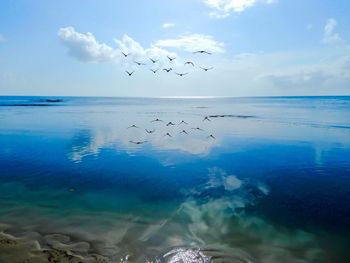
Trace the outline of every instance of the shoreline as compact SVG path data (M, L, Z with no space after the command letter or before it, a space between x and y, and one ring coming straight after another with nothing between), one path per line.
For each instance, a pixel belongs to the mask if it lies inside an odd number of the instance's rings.
M7 233L2 229L0 233L0 262L5 263L45 263L49 262L56 263L103 263L116 262L104 256L89 252L91 246L86 242L71 242L70 237L59 234L48 235L43 237L38 233L32 233L27 237L16 237ZM1 224L1 228L5 227Z

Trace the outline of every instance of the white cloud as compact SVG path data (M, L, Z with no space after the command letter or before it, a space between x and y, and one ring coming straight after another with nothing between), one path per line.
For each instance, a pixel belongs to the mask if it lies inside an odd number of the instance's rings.
M263 77L276 87L285 89L298 91L303 90L313 91L328 90L330 91L337 87L347 88L350 82L350 56L344 56L333 62L327 63L318 63L301 66L301 65L294 67L276 71L265 75Z
M166 56L176 56L176 54L172 52L170 52L155 45L151 45L149 48L145 48L139 43L133 39L129 36L125 34L122 38L121 40L115 39L115 41L118 46L120 50L126 53L130 53L133 58L136 59L147 59L147 61L149 57L152 57L156 59L163 59L167 60Z
M186 51L191 52L198 50L205 50L209 52L221 53L224 52L224 44L215 40L212 36L197 34L186 34L173 39L168 39L160 40L155 43L156 46L163 47L168 47L182 49Z
M171 28L176 26L176 24L172 23L164 23L162 26L162 28Z
M288 52L237 54L232 60L220 58L220 60L215 62L216 66L216 70L211 73L216 76L206 79L206 76L202 77L201 91L205 89L210 90L210 86L215 85L215 81L219 78L221 83L227 87L237 86L242 87L232 91L233 96L262 96L267 94L276 96L283 95L340 95L349 93L350 79L350 55L349 57L350 46L343 45L336 49L330 47L294 52ZM216 94L224 96L228 89L224 89L220 94L220 87L215 88Z
M84 34L76 31L73 27L59 28L58 35L63 44L68 48L68 54L77 59L84 62L96 62L100 63L107 62L119 62L123 58L121 51L125 53L130 53L131 59L141 59L145 60L150 57L167 59L166 56L175 56L176 54L151 44L149 48L142 47L142 45L126 34L120 39L114 39L117 46L116 48L107 45L96 40L95 36L89 32Z
M335 32L336 26L337 26L337 22L335 19L331 18L329 19L328 19L324 28L324 35L322 41L322 43L327 44L339 44L343 42L343 40L338 33Z
M119 54L116 50L109 46L103 43L98 42L93 34L89 32L85 34L77 32L73 27L68 27L59 29L58 35L62 42L68 49L68 54L71 56L76 58L81 61L88 62L110 62L114 61L118 58Z
M0 43L7 41L6 40L6 39L1 33L0 35Z
M214 11L210 12L209 15L216 18L223 18L229 16L231 12L240 13L246 10L246 9L255 5L258 3L271 4L277 1L275 0L203 0L206 5L212 9L214 9Z

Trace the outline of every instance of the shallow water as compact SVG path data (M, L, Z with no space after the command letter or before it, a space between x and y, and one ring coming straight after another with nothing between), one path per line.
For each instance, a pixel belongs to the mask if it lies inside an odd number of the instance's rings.
M193 99L99 98L65 98L61 101L50 101L40 97L0 97L0 223L9 224L5 232L18 236L24 236L39 240L43 244L58 244L84 243L84 248L75 249L76 254L95 253L113 260L133 262L302 262L350 262L347 246L350 240L350 97L229 98ZM158 117L165 122L150 122ZM173 126L165 126L168 121L177 123ZM204 116L211 116L210 121L203 121ZM141 128L127 128L134 123ZM185 128L189 135L178 133ZM151 134L146 133L145 129L156 130ZM138 145L129 142L147 141ZM164 136L168 131L173 137ZM179 125L182 119L188 123ZM200 127L203 131L190 129ZM211 133L215 138L207 138Z

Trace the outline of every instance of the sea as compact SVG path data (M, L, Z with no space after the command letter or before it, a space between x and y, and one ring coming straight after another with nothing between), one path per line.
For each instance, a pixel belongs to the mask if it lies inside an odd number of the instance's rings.
M83 256L98 255L111 262L174 263L254 263L350 263L350 96L218 98L214 97L178 98L115 98L93 97L27 97L1 96L0 101L0 222L3 231L16 237L36 240L43 247L69 247L71 253Z

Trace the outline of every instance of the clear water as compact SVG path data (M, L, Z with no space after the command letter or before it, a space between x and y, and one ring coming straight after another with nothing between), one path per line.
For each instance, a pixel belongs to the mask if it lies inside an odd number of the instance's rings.
M348 247L350 240L350 97L212 98L185 99L117 98L65 98L55 102L39 97L0 97L0 222L11 226L7 231L19 236L24 235L49 242L53 234L69 236L72 242L86 242L91 253L97 253L113 260L128 257L129 262L276 262L350 262ZM212 117L210 121L203 121L204 116L224 116ZM165 122L150 122L158 117ZM151 134L145 132L144 128L156 131ZM129 141L147 141L138 145ZM127 129L132 123L140 127ZM165 126L171 120L176 126ZM179 134L184 128L189 134ZM191 129L200 126L204 131ZM168 131L173 137L164 136ZM179 125L182 119L188 123ZM207 138L211 133L215 138Z

